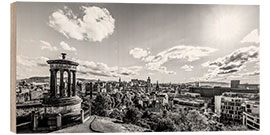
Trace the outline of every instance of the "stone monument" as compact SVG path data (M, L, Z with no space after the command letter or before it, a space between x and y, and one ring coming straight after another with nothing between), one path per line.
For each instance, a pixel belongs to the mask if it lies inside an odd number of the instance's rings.
M45 98L44 99L43 104L45 108L45 113L48 114L57 114L55 115L61 114L62 118L66 116L71 116L80 115L81 106L81 102L82 102L81 98L76 95L76 69L79 64L79 63L72 61L66 59L66 54L62 52L62 59L50 60L46 62L50 65L50 90L49 94L50 95ZM63 79L67 79L66 83Z

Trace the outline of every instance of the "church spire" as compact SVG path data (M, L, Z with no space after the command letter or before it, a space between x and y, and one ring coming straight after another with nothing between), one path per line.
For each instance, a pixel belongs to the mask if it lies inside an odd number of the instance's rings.
M156 90L157 91L159 91L159 84L157 79Z

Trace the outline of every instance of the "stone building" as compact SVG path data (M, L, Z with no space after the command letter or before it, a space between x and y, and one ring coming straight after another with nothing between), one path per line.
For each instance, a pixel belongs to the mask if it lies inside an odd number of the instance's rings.
M250 101L246 101L241 105L244 107L243 118L243 125L247 126L250 129L255 130L259 130L260 128L260 123L259 106L259 101L256 101L252 100L254 101L248 100Z
M151 80L149 76L147 79L147 84L146 93L152 92L151 91Z
M179 109L177 110L181 109L182 111L193 110L198 110L198 111L202 109L204 106L205 101L203 100L201 100L193 98L182 97L180 98L174 98L173 101L173 108L175 109Z
M47 62L50 66L50 90L48 96L44 98L43 103L44 110L44 114L33 114L34 118L34 122L33 129L35 130L39 130L43 129L48 130L52 130L56 128L60 129L63 125L67 125L75 122L81 115L81 102L82 102L81 98L77 96L76 91L76 69L79 64L76 62L71 61L66 59L65 56L66 54L62 53L62 59L48 60Z
M243 110L242 103L248 99L239 95L243 95L242 94L234 93L228 92L230 93L224 93L221 97L220 103L221 101L220 107L220 111L221 119L223 123L231 123L235 124L238 123L238 124L242 122L243 116ZM216 110L218 110L217 108Z

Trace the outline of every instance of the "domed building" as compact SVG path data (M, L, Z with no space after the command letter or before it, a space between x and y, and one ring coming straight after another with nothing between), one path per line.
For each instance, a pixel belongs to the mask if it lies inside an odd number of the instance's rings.
M80 114L81 106L81 101L82 101L76 94L76 69L79 64L80 63L75 62L65 59L66 55L65 53L62 53L62 59L50 60L46 61L50 66L50 92L48 97L44 99L43 103L45 107L47 115L48 114L62 113L60 115L64 115L68 114L73 115Z
M72 61L66 59L66 54L62 52L62 59L48 60L47 62L50 66L50 90L47 96L44 97L42 104L44 108L44 113L40 114L34 112L32 116L33 118L33 130L54 130L62 128L68 125L74 124L81 121L81 115L83 115L82 111L81 106L82 99L76 95L76 69L79 63Z

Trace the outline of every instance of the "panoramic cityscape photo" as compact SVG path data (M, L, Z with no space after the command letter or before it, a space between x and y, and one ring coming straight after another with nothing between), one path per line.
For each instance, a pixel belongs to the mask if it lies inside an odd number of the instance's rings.
M260 131L260 59L259 54L260 46L259 5L172 4L146 4L112 3L80 3L34 2L16 2L16 126L17 133L85 133L96 132L101 133L124 132L183 132L206 131Z

